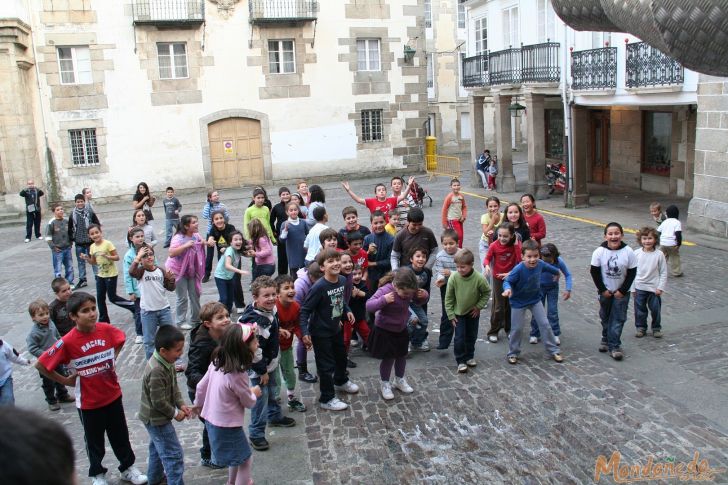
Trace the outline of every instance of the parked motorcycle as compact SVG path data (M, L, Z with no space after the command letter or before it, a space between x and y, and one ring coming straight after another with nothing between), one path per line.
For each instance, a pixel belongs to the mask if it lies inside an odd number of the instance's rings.
M562 163L547 163L545 169L545 178L550 189L548 194L553 194L555 191L564 192L566 185L566 166Z

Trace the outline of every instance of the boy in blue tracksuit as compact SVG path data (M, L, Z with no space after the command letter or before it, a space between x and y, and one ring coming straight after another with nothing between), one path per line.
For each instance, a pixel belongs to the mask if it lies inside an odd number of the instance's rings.
M554 334L556 344L560 346L560 330L558 310L559 285L560 275L556 275L546 272L542 272L541 279L541 301L547 310L547 317ZM559 252L555 245L551 243L547 243L540 248L541 260L559 269L564 276L565 280L565 291L563 296L564 302L570 298L572 289L572 276L567 265L561 257ZM536 344L540 338L540 332L535 318L531 319L531 330L529 343Z
M504 281L502 295L510 299L511 313L511 330L509 336L509 351L507 355L508 362L517 365L523 328L525 324L526 310L530 310L537 322L547 351L556 362L562 362L563 358L555 341L553 332L549 324L541 299L541 290L540 285L542 273L546 272L555 275L559 275L559 269L540 260L538 244L533 239L523 242L522 249L522 261L509 274Z

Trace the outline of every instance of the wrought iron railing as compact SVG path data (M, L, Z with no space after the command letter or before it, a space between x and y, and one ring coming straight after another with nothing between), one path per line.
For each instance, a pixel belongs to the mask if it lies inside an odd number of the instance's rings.
M645 42L626 44L627 51L626 60L626 84L628 88L668 85L682 84L684 80L684 67L675 60Z
M529 45L492 52L463 59L462 76L462 82L464 87L544 82L559 82L560 78L559 53L560 44L552 42Z
M550 42L521 46L521 54L522 76L523 82L558 82L560 79L559 54L559 43Z
M572 89L579 90L615 89L617 77L617 47L606 47L601 48L571 52L571 59Z
M489 85L489 57L487 53L469 57L463 58L462 65L462 82L464 87L475 87Z
M204 11L204 0L134 0L132 5L134 23L139 24L201 23L205 20Z
M255 23L297 21L314 20L317 18L318 2L310 0L249 0L250 23Z
M511 48L500 51L491 52L489 58L489 76L491 85L512 84L518 84L522 82L522 57L520 48Z

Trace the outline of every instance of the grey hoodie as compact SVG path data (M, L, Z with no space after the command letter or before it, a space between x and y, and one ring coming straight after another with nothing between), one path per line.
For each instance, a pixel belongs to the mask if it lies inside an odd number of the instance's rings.
M35 357L40 357L40 355L54 344L60 339L60 335L56 327L52 321L49 321L48 325L44 325L34 322L32 329L26 338L26 341L29 353Z

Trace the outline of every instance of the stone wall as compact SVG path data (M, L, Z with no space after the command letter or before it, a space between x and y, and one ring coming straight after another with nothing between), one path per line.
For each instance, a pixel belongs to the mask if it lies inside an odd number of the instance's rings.
M728 78L718 78L701 74L698 89L698 103L695 145L694 192L688 211L688 226L693 229L723 237L728 237Z

